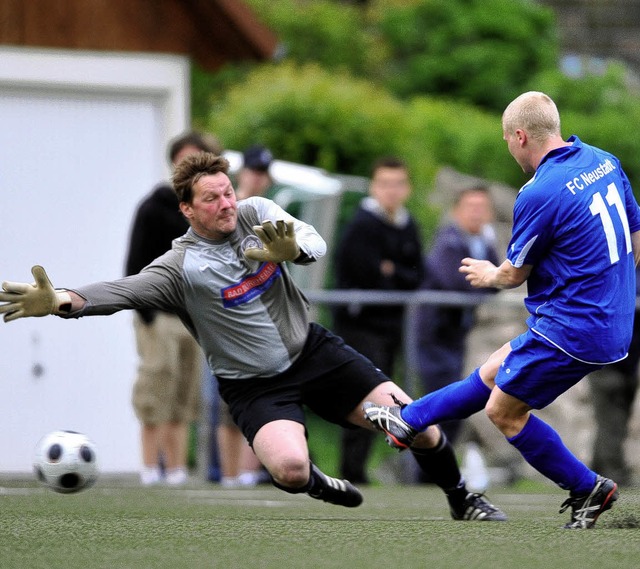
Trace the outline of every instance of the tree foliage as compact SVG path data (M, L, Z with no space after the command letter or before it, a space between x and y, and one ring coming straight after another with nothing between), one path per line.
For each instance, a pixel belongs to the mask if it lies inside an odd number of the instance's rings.
M421 96L411 100L406 106L409 127L405 135L408 145L407 152L424 152L427 148L433 160L439 166L449 166L464 173L517 186L523 183L522 172L509 154L502 138L500 117L494 114L454 100L433 98Z
M359 7L330 0L247 0L264 22L277 32L281 42L281 57L302 64L312 62L319 64L331 71L340 72L348 69L354 75L366 76L373 72L379 55L377 43L366 22L366 12Z
M386 10L380 15L379 27L382 38L389 44L389 55L384 74L385 83L394 92L403 97L418 94L439 94L499 111L521 92L522 85L534 74L554 66L557 60L558 48L553 13L539 4L520 0L420 0Z
M268 146L276 156L282 159L320 167L335 172L368 176L372 161L382 154L393 153L398 148L404 121L403 105L385 90L367 81L352 78L346 74L331 73L314 64L300 66L290 63L258 67L249 74L246 81L230 89L223 101L212 109L208 126L211 131L216 133L227 147L240 149L257 142Z
M640 123L640 98L627 85L623 67L605 63L604 70L570 78L559 70L557 34L552 11L528 0L371 0L366 7L331 0L246 0L283 41L283 58L277 62L229 66L213 76L195 70L193 78L194 123L216 133L227 148L240 149L256 141L268 145L277 157L345 174L367 175L372 161L382 154L399 154L408 161L416 182L416 203L424 203L437 167L445 164L465 173L519 186L525 179L505 148L500 127L500 113L509 101L526 90L544 90L557 102L563 121L563 135L578 134L586 142L601 146L619 156L633 183L640 189L640 140L635 136L634 125Z

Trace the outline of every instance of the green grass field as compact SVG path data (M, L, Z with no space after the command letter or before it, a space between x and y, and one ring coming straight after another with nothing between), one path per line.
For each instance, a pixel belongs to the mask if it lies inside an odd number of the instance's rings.
M135 482L103 476L95 487L75 495L58 495L27 479L0 478L0 569L148 569L253 568L345 568L390 569L423 568L446 569L559 568L636 569L640 567L639 490L624 489L613 511L604 514L595 529L583 532L560 529L569 515L557 513L565 494L551 486L537 484L521 488L494 488L488 493L491 500L502 507L511 518L507 523L455 522L449 518L442 493L433 487L389 485L364 488L365 504L353 510L317 502L305 496L292 496L265 485L254 489L224 489L214 484L194 482L180 489L138 487Z

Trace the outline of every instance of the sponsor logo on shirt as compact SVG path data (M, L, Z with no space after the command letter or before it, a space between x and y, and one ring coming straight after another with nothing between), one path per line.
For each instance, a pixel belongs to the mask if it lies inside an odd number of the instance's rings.
M256 272L249 275L237 283L222 289L222 294L223 306L226 308L237 306L248 302L259 296L271 287L276 280L282 273L281 267L277 264L272 262L268 262L262 264Z

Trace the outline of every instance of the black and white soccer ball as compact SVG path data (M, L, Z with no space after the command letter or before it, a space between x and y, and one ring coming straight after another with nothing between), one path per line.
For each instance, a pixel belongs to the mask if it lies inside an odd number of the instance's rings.
M95 445L86 435L72 431L61 430L52 432L44 436L36 446L33 466L35 474L39 481L51 490L61 493L74 493L88 488L94 484L98 476L97 454Z

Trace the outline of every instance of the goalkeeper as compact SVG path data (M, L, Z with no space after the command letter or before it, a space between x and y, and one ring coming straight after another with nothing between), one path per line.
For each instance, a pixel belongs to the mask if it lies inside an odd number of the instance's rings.
M112 281L63 290L54 289L42 267L33 267L34 284L5 282L0 293L0 311L7 322L24 317L54 314L67 318L111 314L124 309L157 309L177 314L202 347L234 419L278 488L347 507L359 506L363 496L350 482L327 476L309 461L303 404L325 420L338 424L372 428L360 411L365 399L384 406L411 399L367 360L326 329L308 320L308 303L289 275L285 262L308 264L325 254L326 245L314 228L292 217L270 200L255 196L238 202L228 175L228 161L211 153L200 153L186 158L174 171L173 183L183 214L191 225L186 234L173 242L172 249L148 265L140 273ZM436 425L418 436L412 449L417 462L446 493L453 519L504 520L506 516L482 496L467 492L451 446Z

